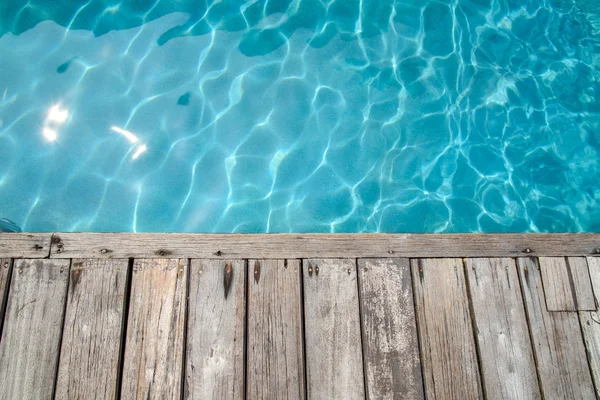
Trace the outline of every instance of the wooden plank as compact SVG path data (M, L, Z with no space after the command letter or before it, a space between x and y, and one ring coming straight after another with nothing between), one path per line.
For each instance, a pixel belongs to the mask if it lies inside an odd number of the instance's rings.
M230 261L208 260L192 260L190 281L188 336L184 399L205 399L209 393L213 398L224 399L244 399L245 363L244 356L245 314L246 302L245 295L245 262L241 260Z
M365 399L359 305L356 266L355 260L342 259L338 260L322 259L303 260L304 302L306 337L307 394L309 399Z
M56 399L90 398L101 399L114 399L116 394L118 367L128 264L128 260L73 260L72 264L60 358L56 394Z
M482 393L476 350L470 315L462 260L458 259L411 259L419 334L424 379L427 398L481 399Z
M183 374L183 364L187 278L187 259L141 259L134 261L133 268L124 361L121 395L121 399L180 399Z
M248 284L248 346L247 399L275 398L280 399L304 399L305 393L301 285L300 260L249 260L247 273L250 278Z
M535 364L516 267L514 259L509 258L497 259L476 258L465 260L477 342L479 350L483 383L487 397L491 399L541 399Z
M0 233L0 258L48 258L50 251L51 234L47 233Z
M562 311L595 310L596 306L588 270L586 259L583 257L540 257L539 261L544 289L546 296L546 303L548 311Z
M169 258L180 257L222 259L250 258L254 259L317 258L452 257L512 257L525 255L566 256L582 256L600 253L600 234L301 234L202 234L63 233L54 235L51 258Z
M587 260L588 266L588 270L590 274L590 280L592 284L592 287L596 301L596 304L600 304L600 258L592 257L587 257L586 262Z
M596 311L580 311L579 316L588 357L597 397L600 398L600 313ZM594 292L597 299L600 295L600 258L590 258L587 259L589 270Z
M9 297L4 328L0 345L0 399L48 399L52 397L57 368L63 318L69 275L69 260L17 260L11 280Z
M5 292L5 288L8 281L10 266L11 259L0 259L0 299L2 299Z
M367 385L367 397L371 399L424 399L424 392L420 361L410 266L409 259L359 259L358 263L364 355Z
M545 399L594 399L595 395L587 360L577 313L561 312L549 312L546 308L538 261L534 258L518 258L518 264L519 276L526 309L541 388Z
M4 318L8 297L8 293L7 286L9 281L11 269L11 259L0 259L0 342L2 339L2 330Z

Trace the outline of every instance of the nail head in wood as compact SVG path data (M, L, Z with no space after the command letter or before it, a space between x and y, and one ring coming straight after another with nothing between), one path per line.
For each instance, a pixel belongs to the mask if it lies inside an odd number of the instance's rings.
M101 249L101 253L104 254L106 254L107 253L107 249Z
M308 270L309 276L312 276L313 272L313 270L312 266L309 266Z

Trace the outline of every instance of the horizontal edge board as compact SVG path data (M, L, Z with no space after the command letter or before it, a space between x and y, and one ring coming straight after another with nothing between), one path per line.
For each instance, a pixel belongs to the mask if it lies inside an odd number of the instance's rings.
M0 258L48 258L50 253L51 234L49 233L40 234L36 233L0 233Z
M283 258L412 258L505 257L534 256L581 256L600 255L600 234L147 234L125 233L58 233L53 235L50 258L192 258L215 259L251 258L256 259ZM0 244L5 235L0 235Z

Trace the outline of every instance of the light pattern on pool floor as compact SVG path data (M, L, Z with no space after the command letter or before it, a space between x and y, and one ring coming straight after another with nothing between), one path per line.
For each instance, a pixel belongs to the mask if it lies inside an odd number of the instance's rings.
M0 4L0 186L0 214L29 231L390 232L600 231L600 103L599 8L593 1L551 0L390 1L306 0L191 2L145 2L64 1L53 2L15 1Z

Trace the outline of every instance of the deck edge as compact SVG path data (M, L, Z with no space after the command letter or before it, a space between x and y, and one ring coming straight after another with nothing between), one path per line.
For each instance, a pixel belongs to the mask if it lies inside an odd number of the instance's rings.
M142 233L61 233L49 234L2 234L0 236L0 257L24 258L194 258L217 259L240 258L377 258L398 257L421 258L458 257L511 257L534 256L600 256L600 234L591 233L531 234L481 234L314 234L189 234L167 233L162 234Z

